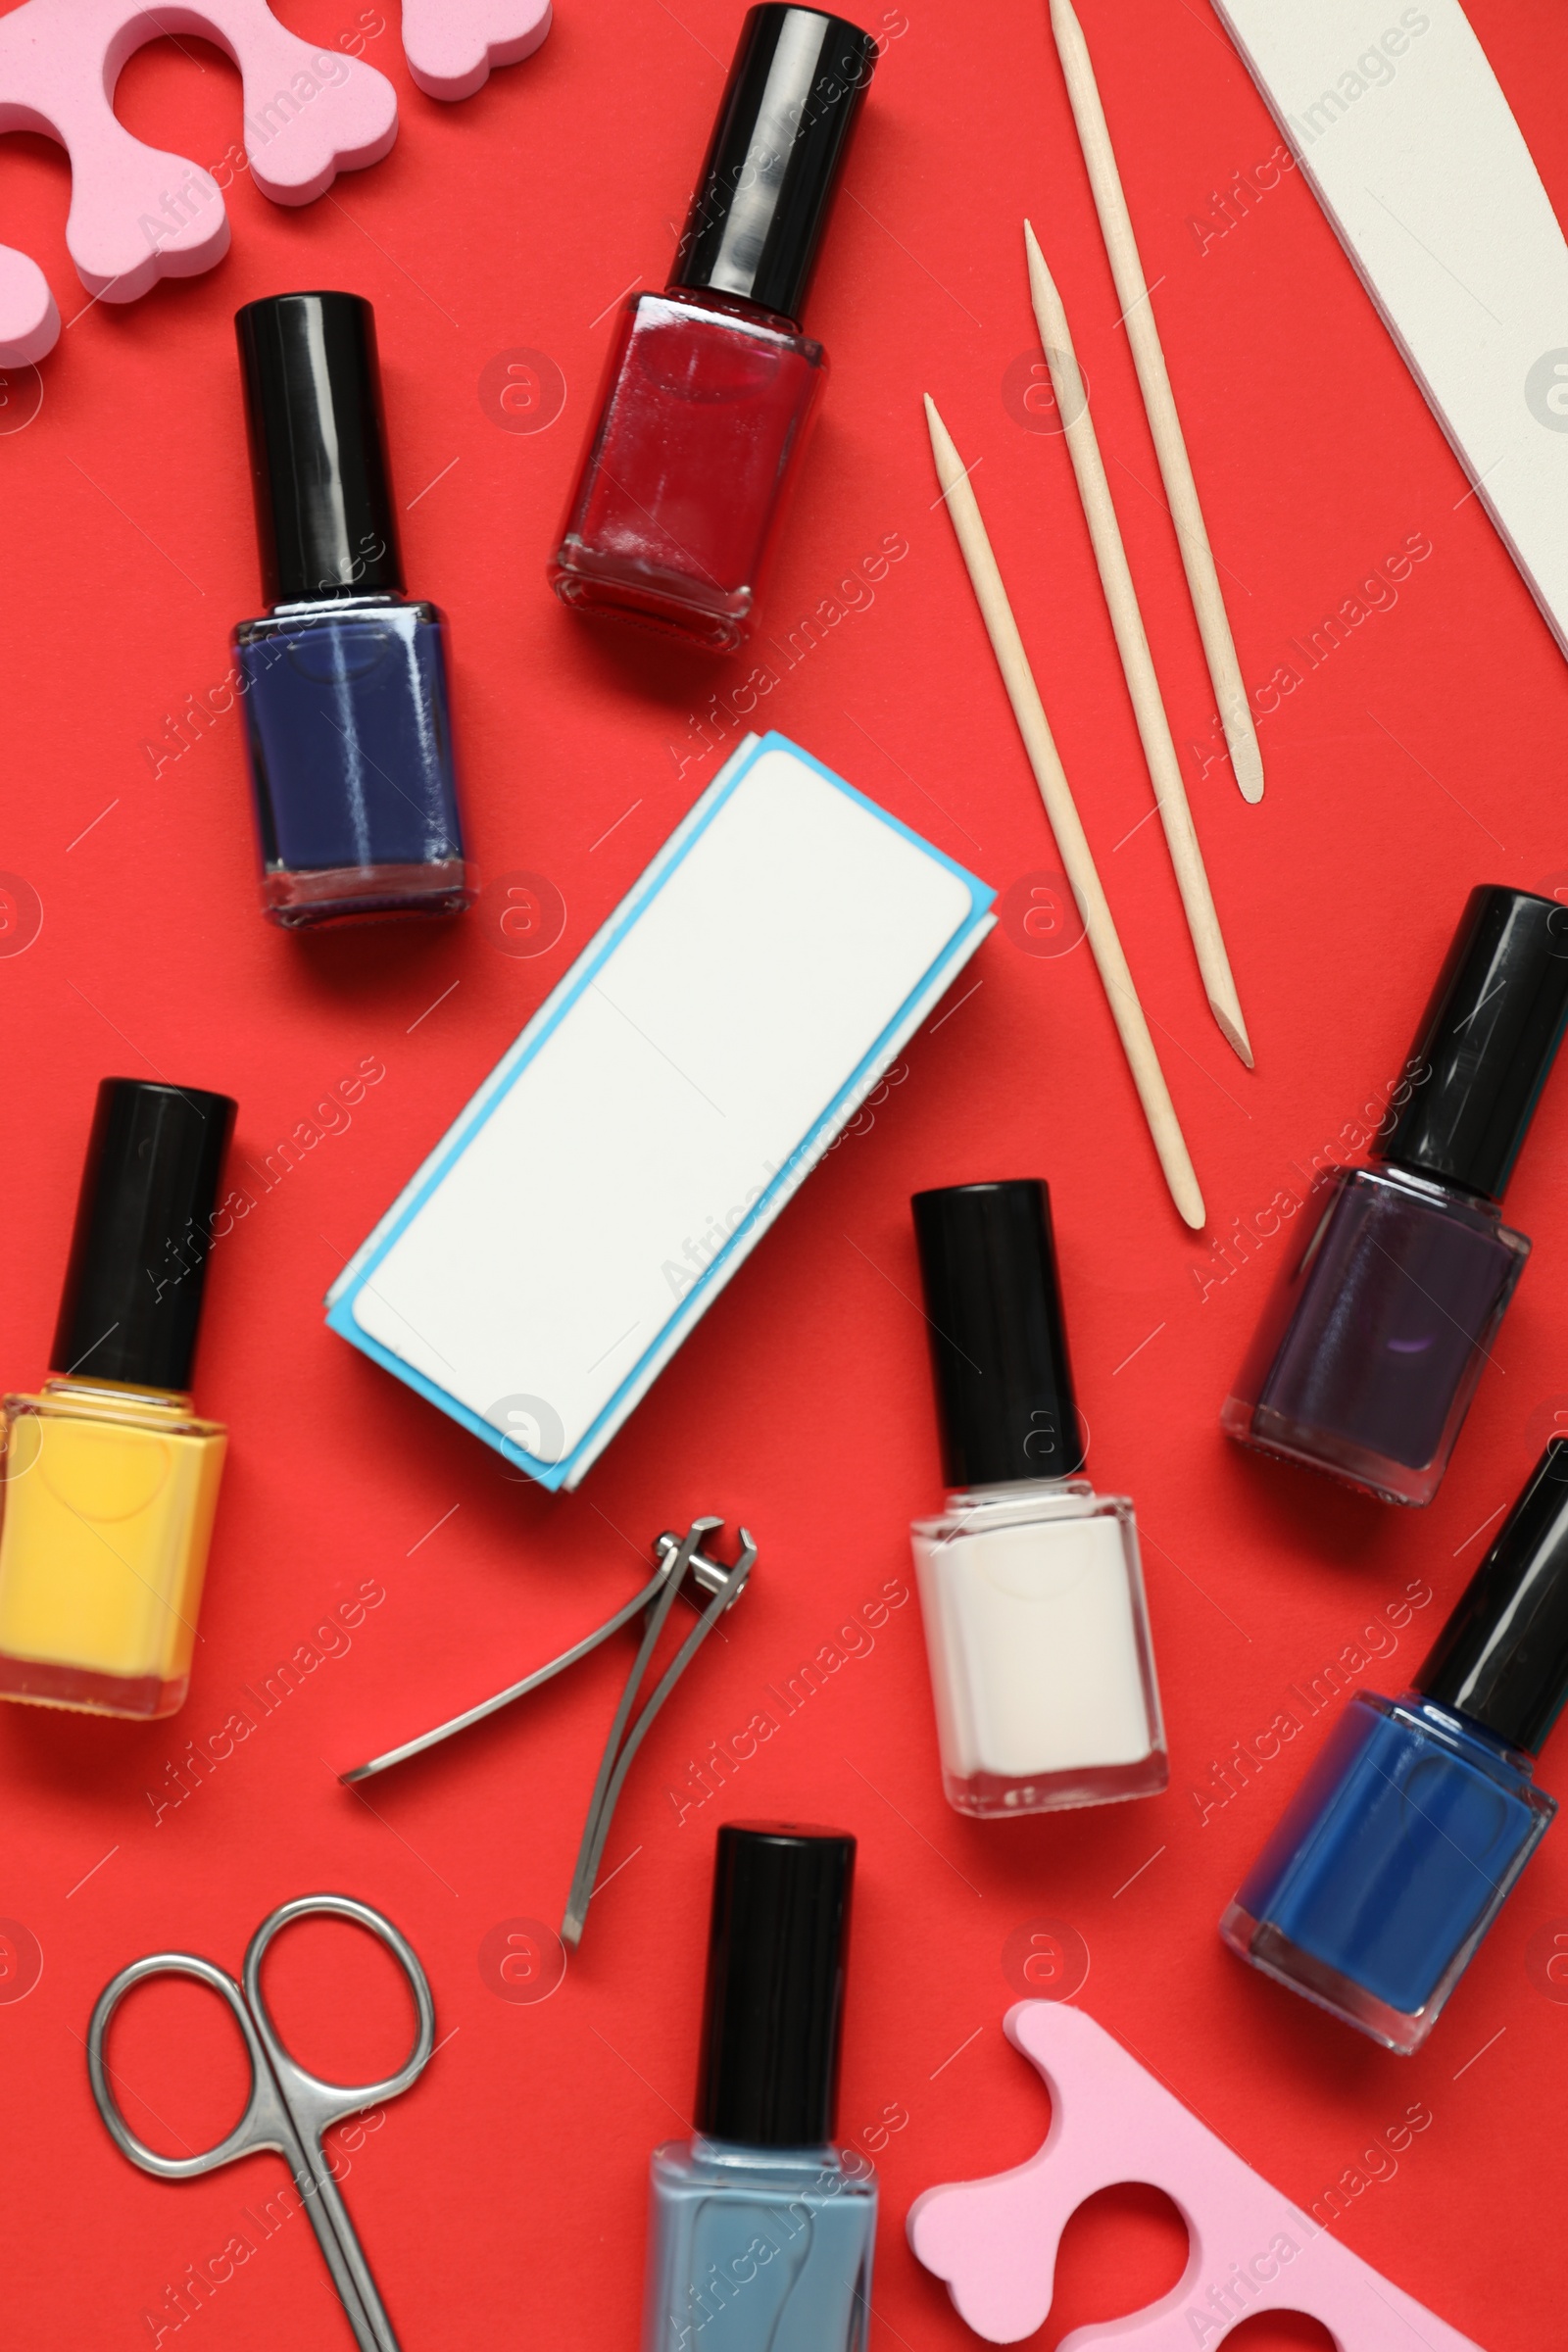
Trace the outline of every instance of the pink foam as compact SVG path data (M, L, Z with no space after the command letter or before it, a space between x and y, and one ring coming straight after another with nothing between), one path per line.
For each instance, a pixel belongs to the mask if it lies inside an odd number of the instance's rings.
M1007 2013L1004 2030L1047 2081L1053 2103L1052 2127L1038 2155L1014 2170L976 2181L935 2186L915 2199L906 2230L917 2260L947 2282L956 2307L971 2328L990 2342L1012 2343L1034 2334L1050 2313L1061 2231L1077 2206L1103 2187L1127 2181L1152 2184L1172 2198L1190 2230L1190 2260L1171 2293L1138 2313L1072 2331L1058 2352L1211 2352L1244 2318L1269 2310L1302 2313L1322 2323L1342 2352L1479 2352L1479 2348L1355 2256L1239 2158L1094 2021L1066 2003L1020 2002Z
M278 204L305 205L325 192L340 172L367 168L385 156L398 134L396 91L382 73L335 48L319 51L285 29L260 0L26 0L0 21L0 130L28 129L56 138L70 155L74 184L66 239L82 282L93 296L118 304L136 300L163 277L194 274L216 266L227 249L230 229L221 194L211 175L184 157L150 147L127 132L114 114L113 95L121 71L134 51L162 35L193 34L214 41L233 59L242 74L245 145L256 184ZM404 37L411 72L422 89L446 100L471 95L494 67L522 59L541 43L550 26L550 0L405 0ZM59 314L43 276L27 258L0 246L0 368L39 361L59 334Z
M551 0L466 0L466 5L454 6L452 0L404 0L403 35L410 71L419 87L431 96L450 102L470 96L484 83L493 68L522 62L544 41L552 22Z

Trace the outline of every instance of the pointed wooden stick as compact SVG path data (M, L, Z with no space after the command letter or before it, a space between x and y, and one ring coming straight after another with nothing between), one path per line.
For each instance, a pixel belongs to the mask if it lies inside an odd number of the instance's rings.
M1263 796L1264 778L1253 723L1132 225L1088 50L1071 0L1051 0L1052 24L1163 480L1238 787L1250 803Z
M929 394L925 410L939 482L1003 679L1086 931L1160 1164L1177 1208L1189 1227L1201 1230L1206 1216L1200 1191L1084 830L1049 725L968 476Z
M1222 1032L1249 1069L1253 1059L1145 629L1063 305L1028 221L1024 224L1033 306L1125 676L1197 957L1211 1010Z

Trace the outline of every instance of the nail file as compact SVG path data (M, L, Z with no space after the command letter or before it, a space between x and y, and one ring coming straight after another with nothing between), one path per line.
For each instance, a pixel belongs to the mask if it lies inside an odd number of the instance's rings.
M1309 7L1273 0L1216 0L1216 9L1563 651L1568 654L1568 248L1518 124L1458 0L1313 0Z
M537 1013L341 1275L327 1298L330 1327L550 1488L573 1488L992 926L990 888L779 734L745 741Z
M1012 2343L1034 2334L1050 2313L1061 2231L1078 2206L1104 2187L1128 2181L1152 2184L1170 2196L1188 2226L1191 2253L1182 2277L1168 2294L1139 2312L1076 2329L1062 2341L1059 2352L1213 2352L1243 2320L1269 2311L1301 2313L1322 2323L1340 2352L1480 2352L1478 2347L1374 2270L1255 2173L1094 2020L1065 2002L1029 2001L1008 2011L1004 2030L1049 2084L1054 2112L1046 2143L1027 2163L988 2179L934 2187L917 2197L907 2216L907 2236L916 2258L946 2283L968 2328L990 2342Z

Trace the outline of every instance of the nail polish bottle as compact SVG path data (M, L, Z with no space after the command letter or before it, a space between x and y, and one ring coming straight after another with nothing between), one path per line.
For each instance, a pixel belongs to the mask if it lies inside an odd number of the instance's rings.
M1436 1493L1532 1244L1500 1221L1499 1204L1568 1020L1568 910L1548 899L1495 885L1472 890L1368 1168L1329 1167L1297 1213L1277 1286L1221 1419L1227 1433L1252 1448L1314 1467L1387 1501L1423 1506Z
M236 314L265 596L270 610L234 631L235 680L243 700L268 917L291 929L352 918L452 914L470 904L475 888L465 857L449 710L445 616L433 604L407 601L388 468L373 310L365 299L340 292L302 292L255 301Z
M1167 1786L1168 1767L1132 1502L1099 1494L1078 1473L1085 1459L1060 1303L1048 1188L1035 1179L929 1190L912 1200L948 1494L945 1512L911 1527L947 1798L961 1813L991 1819L1153 1794Z
M695 2138L667 2143L654 2153L642 2352L865 2352L877 2199L869 2159L833 2147L855 1838L841 1832L788 1825L726 1824L717 1833Z
M667 289L633 295L618 314L598 418L549 573L558 594L570 607L628 618L702 647L732 651L746 640L764 566L827 372L826 352L798 325L854 122L878 56L874 39L845 20L795 5L760 5L749 10Z
M220 1094L126 1079L106 1079L99 1087L48 1379L39 1394L6 1396L0 1413L0 1697L141 1720L173 1714L184 1699L227 1432L195 1415L188 1390L212 1239L218 1181L237 1106Z
M1568 1695L1568 1440L1553 1439L1409 1689L1398 1700L1356 1692L1223 1919L1220 1935L1241 1957L1391 2048L1406 2054L1420 2046L1558 1808L1532 1781L1535 1760Z

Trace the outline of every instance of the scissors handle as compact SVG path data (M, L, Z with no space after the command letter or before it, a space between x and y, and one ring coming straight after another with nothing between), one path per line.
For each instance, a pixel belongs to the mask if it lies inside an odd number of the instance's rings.
M223 1971L197 1955L172 1951L149 1955L125 1967L105 1988L93 2010L87 2040L88 2071L93 2097L108 2131L122 2154L144 2171L163 2180L183 2180L208 2173L253 2152L274 2150L295 2166L305 2157L239 1984ZM168 1976L191 1978L216 1991L231 2010L243 2036L252 2078L245 2111L231 2132L212 2148L175 2159L152 2149L129 2129L116 2097L104 2052L108 2027L122 1999L137 1984Z
M302 2141L313 2186L306 2207L362 2352L400 2352L397 2339L322 2149L322 2134L338 2120L396 2097L413 2085L430 2058L434 2044L434 2006L429 1984L416 1954L395 1926L377 1911L348 1896L324 1893L300 1897L279 1907L260 1926L244 1957L243 1976L246 2002L284 2104ZM299 2065L281 2044L261 1986L261 1969L270 1943L282 1930L304 1917L340 1917L372 1933L400 1965L414 1996L417 2020L414 2046L403 2066L381 2081L356 2085L330 2084ZM342 2272L352 2282L352 2294L344 2290Z
M302 1897L279 1907L261 1925L245 1955L242 1986L215 1965L191 1953L153 1954L122 1970L99 1997L88 2029L88 2069L94 2098L112 2138L129 2160L156 2178L185 2180L256 2152L272 2150L284 2156L362 2352L399 2352L395 2335L322 2150L323 2133L337 2121L392 2098L411 2086L429 2060L434 2046L434 2008L428 1981L415 1951L391 1922L355 1898L325 1893ZM237 2019L251 2068L251 2089L244 2112L233 2130L213 2148L180 2158L164 2157L131 2132L114 2094L103 2047L115 2010L133 1985L160 1976L186 1976L217 1991ZM261 1965L277 1933L302 1917L338 1916L367 1929L390 1951L403 1970L415 2001L417 2021L414 2048L401 2068L378 2082L354 2085L329 2084L299 2065L282 2046L260 1985Z
M318 2151L322 2135L334 2123L398 2096L413 2085L428 2062L434 2047L434 2005L429 1984L416 1954L398 1929L380 1913L352 1897L331 1892L302 1896L280 1906L257 1929L243 1962L244 2000L291 2118L307 2147ZM275 1936L300 1919L314 1916L336 1916L366 1929L390 1952L403 1971L416 2009L415 2043L405 2064L384 2079L355 2086L327 2082L299 2065L281 2043L262 1990L260 1970Z

